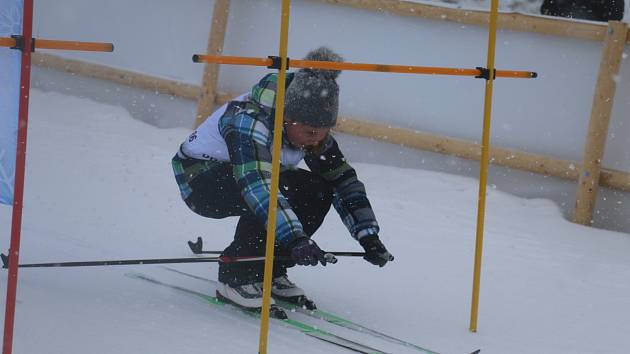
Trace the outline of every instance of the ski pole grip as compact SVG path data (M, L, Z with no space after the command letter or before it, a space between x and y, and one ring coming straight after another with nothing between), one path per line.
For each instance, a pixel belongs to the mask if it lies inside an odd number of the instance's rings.
M196 242L188 241L188 244L191 250L194 254L199 254L203 253L203 249L202 251L203 246L203 242L201 237L198 237Z

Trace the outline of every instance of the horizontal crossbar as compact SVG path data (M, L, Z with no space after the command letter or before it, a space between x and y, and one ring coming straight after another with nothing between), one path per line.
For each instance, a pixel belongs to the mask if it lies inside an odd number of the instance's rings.
M471 76L477 77L483 74L483 70L477 69L450 68L440 67L406 66L400 65L374 64L339 62L297 60L291 59L289 63L291 67L300 68L359 71L381 72L415 74L442 75ZM193 61L199 63L203 62L208 63L240 65L263 66L269 67L273 65L273 59L269 58L262 58L231 56L205 55L193 55ZM518 71L496 70L496 77L517 78L536 78L538 73L527 71Z
M113 52L114 48L113 43L87 42L55 40L38 39L34 39L34 49L48 49L65 50L84 51L107 52ZM0 37L0 47L19 47L19 38Z

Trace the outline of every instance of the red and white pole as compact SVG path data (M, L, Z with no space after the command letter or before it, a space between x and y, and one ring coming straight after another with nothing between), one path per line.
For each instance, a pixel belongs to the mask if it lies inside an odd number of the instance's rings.
M14 188L14 199L12 213L12 227L9 254L9 262L3 344L3 354L12 354L12 349L15 309L17 286L20 240L24 186L26 151L28 119L28 110L30 90L31 56L32 48L33 0L24 0L22 35L23 42L21 66L18 131Z

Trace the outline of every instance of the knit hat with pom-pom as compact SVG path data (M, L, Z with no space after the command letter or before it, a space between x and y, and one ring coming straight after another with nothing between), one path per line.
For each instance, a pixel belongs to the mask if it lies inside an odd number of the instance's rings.
M339 102L339 89L336 79L340 72L336 70L308 69L301 69L296 72L294 77L287 89L285 99L285 114L288 119L316 127L332 127L336 125ZM342 57L326 47L321 47L308 53L304 59L308 61L326 61L343 62Z

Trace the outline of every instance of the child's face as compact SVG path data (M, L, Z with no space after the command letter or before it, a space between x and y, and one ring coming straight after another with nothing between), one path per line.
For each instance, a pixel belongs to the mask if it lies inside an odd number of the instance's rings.
M301 149L305 149L317 147L325 140L331 128L323 127L315 127L305 124L288 120L285 120L285 128L289 141L295 146Z

